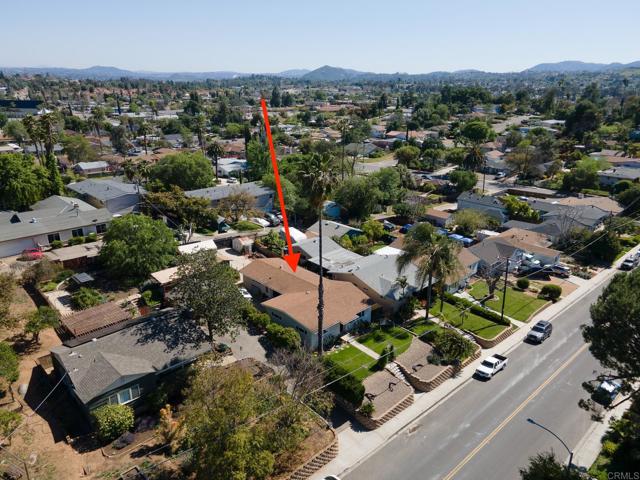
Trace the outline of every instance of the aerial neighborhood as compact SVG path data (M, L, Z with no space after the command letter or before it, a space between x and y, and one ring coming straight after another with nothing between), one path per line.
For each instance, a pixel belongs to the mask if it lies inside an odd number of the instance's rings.
M610 479L613 472L640 471L640 363L640 268L640 68L635 64L581 68L579 62L560 62L506 74L467 70L421 74L378 74L332 67L267 74L137 72L106 67L82 69L0 68L0 477L14 479L351 480L381 478Z

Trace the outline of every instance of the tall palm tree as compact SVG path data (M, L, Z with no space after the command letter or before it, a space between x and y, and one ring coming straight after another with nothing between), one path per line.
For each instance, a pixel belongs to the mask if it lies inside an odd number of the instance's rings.
M90 125L91 125L95 128L99 144L100 153L104 152L103 151L103 145L101 139L101 126L105 119L105 115L104 111L101 107L97 107L93 109L92 114L89 120Z
M321 154L314 153L310 157L308 162L302 166L301 173L307 185L306 191L311 205L318 213L319 237L318 243L319 249L319 266L318 301L317 309L318 311L318 343L317 350L320 357L323 353L324 298L323 271L323 244L322 229L323 217L322 215L323 205L332 186L336 180L334 160L329 154Z
M209 156L213 158L215 167L215 172L216 184L218 181L218 161L220 156L224 155L224 149L220 143L215 141L207 146L206 152Z
M39 122L31 115L27 115L21 120L24 126L28 136L30 140L33 143L35 150L36 155L42 165L44 163L42 158L43 148L41 143L43 138L41 127Z
M404 239L402 254L398 256L397 263L398 270L400 275L411 263L416 263L417 271L416 279L422 285L427 284L427 302L425 319L429 319L429 309L431 305L433 282L434 277L445 283L446 277L460 268L456 247L450 239L438 234L432 225L425 223L419 223L407 233Z
M145 155L149 154L148 153L147 135L150 133L150 128L148 123L143 119L141 119L138 125L138 134L143 136Z

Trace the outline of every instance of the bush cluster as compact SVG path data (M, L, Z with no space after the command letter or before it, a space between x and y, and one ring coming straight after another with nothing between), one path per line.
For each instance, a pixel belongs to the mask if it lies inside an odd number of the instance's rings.
M560 298L562 292L562 288L560 286L552 284L544 285L541 290L540 295L554 302Z
M119 437L119 436L133 428L134 424L134 413L132 408L128 405L110 404L98 408L91 413L94 420L98 434L101 440L105 442L109 442Z
M334 393L350 403L357 408L361 406L364 399L365 389L361 381L348 372L347 370L333 361L329 358L325 356L326 375L325 382L330 383L330 387Z
M525 290L529 288L530 284L530 282L528 278L519 278L516 283L517 287L522 290Z
M283 348L289 350L295 350L301 347L301 339L299 334L295 329L288 327L284 327L278 324L271 322L266 326L267 337L276 348Z

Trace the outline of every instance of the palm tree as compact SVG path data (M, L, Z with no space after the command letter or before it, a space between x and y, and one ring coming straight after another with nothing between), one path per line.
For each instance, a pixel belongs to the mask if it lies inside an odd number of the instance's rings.
M400 275L412 262L417 265L417 281L422 285L427 284L427 294L426 319L429 319L429 309L431 305L431 299L434 276L444 284L446 277L460 268L456 247L453 241L437 233L432 225L425 223L420 223L410 230L404 239L403 252L397 259L397 266Z
M215 141L208 145L206 151L207 155L213 158L215 167L215 171L216 183L218 182L218 160L220 156L224 155L224 149L220 143Z
M322 224L323 220L322 215L323 204L327 197L329 191L336 180L335 170L333 158L328 154L321 155L314 152L310 157L308 162L302 167L301 172L307 186L306 192L307 192L311 206L318 212L319 238L318 242L319 250L319 266L318 303L317 307L318 313L318 355L322 357L323 349L324 301L323 270L323 263Z
M149 125L143 118L138 125L138 134L142 135L144 144L145 154L146 155L148 154L147 135L148 135L150 131Z
M105 119L105 114L102 108L98 107L93 109L92 114L89 120L90 125L91 125L95 128L99 144L100 152L101 154L103 151L103 147L101 139L101 126Z
M38 158L41 164L43 164L42 153L43 149L41 145L42 139L43 137L39 122L33 116L29 115L21 119L30 140L34 145L36 155Z

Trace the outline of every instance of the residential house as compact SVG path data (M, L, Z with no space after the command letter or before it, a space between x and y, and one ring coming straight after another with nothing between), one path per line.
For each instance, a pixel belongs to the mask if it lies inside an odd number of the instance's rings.
M505 172L509 170L504 153L498 150L490 150L484 154L484 172L491 174L495 174L501 172Z
M438 210L431 208L426 211L426 212L423 218L426 222L427 221L437 227L445 228L449 226L453 220L453 215L450 213L442 210Z
M299 266L294 273L287 263L280 258L256 259L241 270L244 287L257 299L262 301L261 306L270 316L273 321L281 325L295 329L300 335L303 345L309 349L314 349L318 346L317 339L318 314L315 307L318 302L318 290L319 276ZM325 342L329 344L339 337L355 328L362 323L371 322L371 309L372 303L367 296L350 283L328 279L324 279L324 320L323 329Z
M204 332L195 321L173 309L167 309L144 318L139 322L104 336L78 344L71 342L52 348L51 355L55 372L86 415L100 406L108 404L128 404L135 407L145 395L154 391L158 383L172 372L193 362L202 355L211 351L211 347Z
M21 118L30 115L36 115L40 109L43 100L29 100L7 99L0 99L0 111L6 114L10 118Z
M33 205L32 210L24 212L0 212L0 257L17 255L26 249L49 246L54 241L67 241L73 237L85 236L91 233L101 234L105 232L112 219L112 214L106 209L96 209L87 203L77 199L59 196L52 196Z
M417 277L417 267L410 263L403 272L398 272L397 261L398 255L370 255L361 258L351 264L335 268L328 272L329 277L338 280L349 282L357 287L387 312L395 312L415 293L419 292L424 287ZM407 281L407 286L403 288L399 283L399 277L405 277Z
M351 143L345 146L345 152L347 155L361 157L369 157L373 153L379 150L379 147L372 143L368 143Z
M362 235L365 233L360 229L346 225L330 220L323 220L322 227L322 234L331 238L339 238L345 235L352 237ZM319 222L316 222L307 229L306 233L308 237L317 236L319 235Z
M361 256L353 252L342 247L330 237L323 235L323 253L322 257L323 265L323 273L352 264L361 258ZM300 253L303 265L308 265L311 270L319 272L319 243L320 237L316 236L300 241L293 245L294 252Z
M496 268L504 269L507 258L509 261L509 271L515 271L525 262L538 262L542 265L559 263L560 252L549 247L551 242L546 235L512 227L499 235L486 238L479 243L470 247L470 252L481 260L477 267L492 269Z
M539 212L543 223L549 221L553 221L560 226L561 231L567 231L573 228L584 228L593 231L600 227L606 219L612 215L612 211L601 208L595 205L598 201L597 200L587 201L582 204L575 202L575 205L567 205L555 200L551 202L537 199L527 199L527 203L535 210ZM605 208L611 208L611 204L607 203Z
M469 209L477 210L498 219L503 224L508 218L506 209L499 198L495 196L477 194L470 192L462 192L457 199L458 204L457 205L458 210Z
M81 162L77 163L74 167L74 171L78 174L85 176L98 175L109 173L111 170L110 164L105 161L95 161L91 162Z
M247 161L243 159L233 158L219 158L217 162L217 173L219 177L224 177L226 178L234 176L233 174L239 174L247 170Z
M459 267L456 272L449 275L445 280L446 289L450 294L464 289L469 283L470 278L476 274L480 265L481 259L475 255L467 248L461 248L458 254Z
M255 203L254 208L267 212L271 211L273 207L274 191L258 182L248 182L248 183L229 185L223 185L184 192L186 195L192 197L204 198L210 201L212 207L214 207L222 200L234 194L241 193L245 193L253 197Z
M146 190L138 185L110 179L100 180L89 179L79 182L67 184L67 189L78 195L78 197L97 208L105 208L113 214L124 214L137 210L140 200L140 195L146 194Z
M604 186L612 186L621 181L625 180L636 183L640 180L640 169L624 167L615 167L617 168L612 168L598 172L599 183Z

